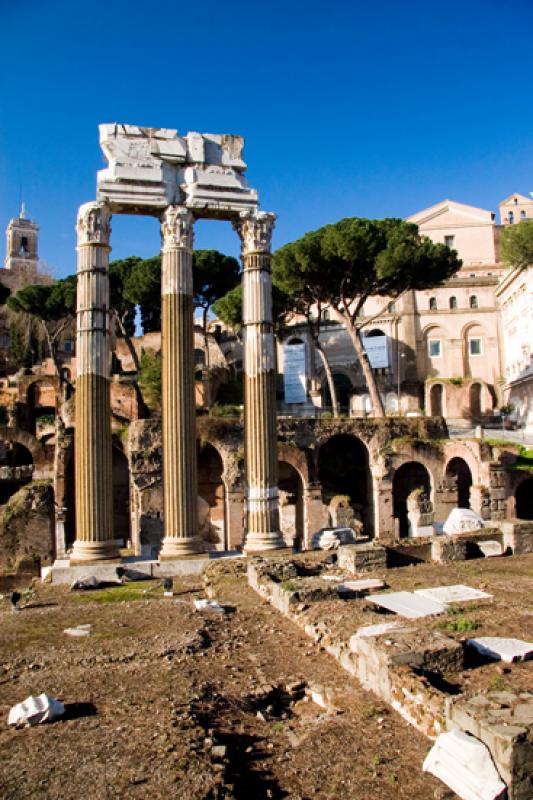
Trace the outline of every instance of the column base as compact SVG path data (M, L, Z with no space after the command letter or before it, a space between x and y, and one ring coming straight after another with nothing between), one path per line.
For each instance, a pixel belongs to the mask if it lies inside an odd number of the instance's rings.
M70 559L71 564L83 564L113 559L118 560L120 559L119 551L114 541L91 542L81 541L75 541L73 547Z
M254 553L272 550L286 549L286 545L280 532L249 532L246 536L245 544L243 549L245 554Z
M167 560L197 555L204 552L203 544L199 537L164 537L161 549L159 556L159 560Z

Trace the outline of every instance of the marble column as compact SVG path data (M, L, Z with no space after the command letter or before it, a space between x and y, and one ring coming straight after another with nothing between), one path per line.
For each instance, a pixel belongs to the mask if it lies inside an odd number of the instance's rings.
M76 537L70 561L85 563L118 557L118 550L114 541L113 522L112 461L110 398L110 331L108 263L110 247L109 242L111 213L106 203L92 202L81 206L78 213L77 228L78 241L76 362L77 366L75 405L76 413L75 436Z
M277 432L276 417L276 364L272 314L272 286L270 260L271 237L276 215L262 212L242 212L236 226L242 242L243 276L243 328L244 350L246 497L245 552L258 552L285 547L280 531L279 516Z
M179 206L169 206L162 215L162 411L163 444L164 514L165 533L160 554L160 559L171 559L190 555L201 551L201 542L198 536L198 512L194 354L193 281L192 270L193 218L189 210Z

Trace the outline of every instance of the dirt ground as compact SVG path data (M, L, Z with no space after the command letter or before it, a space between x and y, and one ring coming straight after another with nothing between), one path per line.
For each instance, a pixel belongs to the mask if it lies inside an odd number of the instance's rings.
M218 599L229 607L224 615L193 610L192 598L204 596L201 578L174 580L175 598L164 598L158 582L138 583L92 593L69 593L65 588L38 585L36 595L20 613L13 613L5 599L0 604L0 796L5 800L28 798L186 798L190 800L286 798L290 800L348 798L352 800L428 800L453 796L437 781L420 770L431 743L356 683L325 653L247 587L241 561L218 567L212 582ZM11 705L43 690L68 706L65 720L32 728L8 728L7 715ZM304 687L318 684L336 689L335 710L328 712L303 697ZM91 623L91 636L74 639L63 633L64 628Z

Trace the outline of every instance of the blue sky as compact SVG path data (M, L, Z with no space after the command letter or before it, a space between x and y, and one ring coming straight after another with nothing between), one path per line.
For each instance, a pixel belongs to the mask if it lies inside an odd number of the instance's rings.
M151 126L244 135L249 184L258 189L262 208L279 214L274 243L275 248L318 226L349 216L405 216L447 197L495 210L498 202L512 192L533 192L533 106L531 102L531 44L533 12L532 0L450 0L441 4L418 0L299 2L203 2L108 0L104 3L81 3L63 0L0 0L0 222L2 229L17 211L21 183L29 216L40 224L40 255L60 277L76 270L74 222L78 205L95 197L95 172L105 165L98 143L98 122L123 122ZM114 217L112 257L153 255L159 248L158 223L153 219ZM197 225L196 245L238 254L238 240L228 223L202 222Z

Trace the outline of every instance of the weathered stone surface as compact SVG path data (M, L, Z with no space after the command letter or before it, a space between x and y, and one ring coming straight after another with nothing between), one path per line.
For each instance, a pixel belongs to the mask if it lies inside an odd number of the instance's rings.
M100 144L110 166L98 173L98 199L107 201L114 212L130 212L158 213L169 205L178 204L197 211L197 216L217 216L217 212L227 217L228 213L257 208L257 192L249 188L243 174L247 166L242 159L243 137L233 135L203 134L192 132L182 138L175 129L149 128L115 123L100 125Z
M429 588L419 589L414 591L415 594L420 595L444 604L455 602L463 602L473 600L491 599L492 595L465 585L455 585Z
M533 694L509 690L505 692L490 692L486 695L477 695L471 698L462 696L450 702L447 711L448 727L453 730L460 729L468 731L487 746L501 777L508 787L508 800L530 800L533 796Z
M480 529L485 527L485 523L481 516L470 509L456 508L452 510L443 526L443 532L447 535L459 534Z
M468 640L468 645L474 648L482 654L492 658L510 663L516 661L527 660L533 657L533 642L526 642L515 638L495 637L480 637Z
M40 481L28 484L15 493L3 507L0 518L0 567L13 569L21 559L36 559L44 566L52 562L54 546L53 531L54 503L52 486L49 482Z
M357 544L353 545L345 545L340 547L338 553L338 563L340 568L345 569L354 574L376 571L385 569L387 564L387 552L385 547L373 544Z
M496 769L486 746L472 736L461 731L451 731L440 735L424 761L423 770L432 774L441 780L464 800L496 800L505 796L506 787Z
M409 592L401 592L384 594L368 595L367 601L405 617L411 619L415 619L427 616L444 613L447 607L443 603Z

